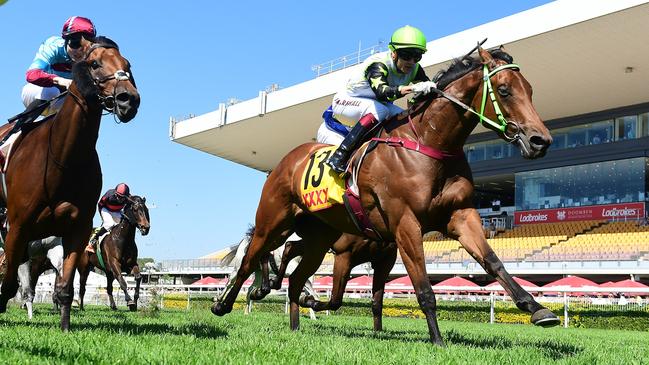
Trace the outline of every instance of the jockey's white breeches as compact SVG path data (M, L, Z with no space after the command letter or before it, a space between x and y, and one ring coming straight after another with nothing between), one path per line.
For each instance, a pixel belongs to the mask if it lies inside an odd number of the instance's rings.
M44 87L29 83L23 87L21 95L24 106L26 107L32 103L35 99L44 100L49 100L54 98L61 94L60 93L59 89L55 87ZM44 117L55 113L59 111L63 104L64 98L60 98L41 113Z
M121 212L118 211L116 212L111 211L105 208L101 208L100 213L100 214L102 221L102 227L108 230L119 223L121 219Z
M335 94L333 99L332 108L334 116L339 122L349 127L353 127L361 117L367 114L372 113L379 122L386 120L402 112L402 108L391 103L383 103L375 99L363 97L350 96L344 91Z
M324 121L319 128L317 132L316 141L319 143L329 144L338 146L344 140L344 136L333 130L329 128Z

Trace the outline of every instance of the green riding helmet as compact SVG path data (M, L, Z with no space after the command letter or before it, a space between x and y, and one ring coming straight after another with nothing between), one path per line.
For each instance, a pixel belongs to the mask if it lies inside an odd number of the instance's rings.
M427 51L426 46L426 39L422 31L417 28L407 25L400 28L395 31L392 36L389 45L389 49L393 51L404 48L415 48L420 50L425 53Z

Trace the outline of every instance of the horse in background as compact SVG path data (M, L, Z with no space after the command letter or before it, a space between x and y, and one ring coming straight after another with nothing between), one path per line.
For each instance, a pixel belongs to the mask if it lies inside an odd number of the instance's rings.
M436 299L427 275L422 232L438 231L458 241L480 265L502 285L519 308L531 314L531 323L542 326L558 325L560 321L556 315L540 304L513 279L484 237L480 217L473 204L474 187L471 169L462 149L468 137L480 121L495 132L500 138L517 146L525 159L544 157L553 139L532 104L532 89L509 54L501 50L487 51L478 47L479 57L466 56L457 60L435 77L441 97L430 96L420 100L405 112L386 121L380 135L358 152L350 163L358 165L357 185L362 209L373 231L385 242L395 242L415 290L420 307L426 318L430 340L433 344L444 345L437 322ZM312 162L316 152L325 145L307 142L289 152L272 171L264 184L256 217L256 230L233 285L212 308L213 314L222 315L230 312L245 278L252 273L267 254L281 245L295 231L304 241L305 249L300 263L290 278L289 293L292 330L299 329L299 298L304 281L316 271L326 253L343 233L360 234L359 229L342 204L311 213L298 188L302 182L302 173ZM316 167L323 173L333 173L322 163Z
M29 260L18 267L18 274L20 285L20 290L24 306L27 310L28 318L32 320L33 314L33 303L35 294L35 290L39 277L46 271L50 269L55 270L57 281L60 276L63 269L63 247L61 238L53 236L29 242L28 252ZM59 306L55 295L53 295L53 302L58 310Z
M55 288L56 295L61 307L61 330L69 331L70 311L73 298L73 280L78 259L92 230L92 222L102 183L101 169L96 147L102 113L105 109L124 123L134 119L140 103L140 97L130 72L130 64L121 54L116 43L106 37L97 37L93 43L83 39L81 45L85 56L72 67L73 81L69 88L61 109L55 116L33 127L29 133L24 133L15 141L6 172L6 184L1 194L8 210L9 229L5 245L6 261L6 271L2 284L0 299L0 313L5 312L8 300L14 297L18 289L17 267L24 261L28 242L50 236L62 237L64 253L64 268ZM6 133L14 127L10 124L2 127L1 131Z
M129 310L136 312L141 280L141 275L137 261L138 251L135 239L136 227L144 237L150 231L150 220L145 198L134 195L129 198L122 212L122 217L119 223L100 239L95 253L85 252L80 258L78 265L80 276L79 303L80 310L84 310L84 298L87 279L91 269L97 268L105 272L107 280L107 293L111 309L117 309L113 296L113 280L117 280L124 294ZM131 273L135 279L135 287L133 299L128 292L128 287L121 272Z
M255 270L253 283L248 288L246 295L246 305L244 311L245 314L249 314L252 307L252 302L263 299L270 291L270 289L264 290L262 287L263 283L269 280L273 283L277 282L272 289L280 289L282 280L287 272L289 276L297 266L301 258L295 257L285 260L284 256L286 251L285 246L290 246L293 242L289 241L275 250L265 259L266 269L261 264L258 270ZM229 277L225 290L221 294L226 293L236 280L236 274L247 251L252 237L254 233L254 226L250 226L243 239L236 245L232 246L230 251L221 261L221 265L233 266L233 270ZM319 298L319 296L313 287L311 280L307 279L304 285L304 290L307 295L312 298ZM316 319L314 311L310 309L309 314L311 319ZM281 262L281 268L277 267L277 262ZM273 276L268 270L268 266L270 266ZM215 299L220 300L221 296Z

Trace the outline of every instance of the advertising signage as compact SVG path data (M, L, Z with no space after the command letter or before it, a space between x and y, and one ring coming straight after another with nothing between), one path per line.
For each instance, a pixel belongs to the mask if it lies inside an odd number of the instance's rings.
M615 204L576 207L536 210L522 211L514 212L514 224L550 223L569 221L594 220L614 220L635 219L644 218L645 214L645 202L636 202L638 203Z

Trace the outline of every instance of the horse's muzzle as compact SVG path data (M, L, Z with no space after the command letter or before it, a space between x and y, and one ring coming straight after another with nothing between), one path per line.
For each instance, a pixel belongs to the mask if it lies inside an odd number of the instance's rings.
M134 93L126 91L122 91L115 96L115 113L121 122L127 123L134 118L137 113L139 107L140 101L140 97L138 93Z
M146 236L149 233L150 227L148 226L144 227L139 227L140 232L142 236Z
M539 158L544 157L548 149L552 143L552 137L543 135L538 133L533 133L529 137L525 136L519 140L519 147L521 151L522 156L527 159L535 159Z

